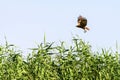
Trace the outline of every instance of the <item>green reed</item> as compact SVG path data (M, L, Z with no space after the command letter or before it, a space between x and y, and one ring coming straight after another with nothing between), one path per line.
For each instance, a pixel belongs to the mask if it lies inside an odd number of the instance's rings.
M23 54L22 51L18 50L14 45L11 45L6 42L6 44L4 45L0 45L0 80L119 80L120 78L120 57L118 52L110 52L110 50L100 49L103 51L101 52L94 52L94 54L91 50L91 46L86 42L79 38L73 37L73 44L68 47L65 47L65 42L60 42L60 45L55 46L54 43L55 42L46 42L45 36L44 38L44 42L39 44L37 47L38 48L31 48L32 51L31 52L27 57L27 59L24 59L22 55ZM53 56L54 54L54 58Z

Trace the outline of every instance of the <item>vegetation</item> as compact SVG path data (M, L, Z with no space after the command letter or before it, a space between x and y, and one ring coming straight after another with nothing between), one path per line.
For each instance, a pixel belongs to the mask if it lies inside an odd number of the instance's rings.
M102 49L102 51L101 53L95 52L97 53L93 53L91 50L91 46L89 44L78 38L73 38L73 45L68 47L69 48L64 47L66 46L64 42L61 42L60 45L54 46L53 43L46 42L44 39L44 43L39 44L37 48L33 48L30 50L32 50L30 54L29 54L25 60L22 55L23 54L22 51L15 49L17 48L13 45L11 45L6 42L6 43L4 46L0 45L0 80L119 80L120 78L120 57L117 51L116 52L112 52L109 50Z

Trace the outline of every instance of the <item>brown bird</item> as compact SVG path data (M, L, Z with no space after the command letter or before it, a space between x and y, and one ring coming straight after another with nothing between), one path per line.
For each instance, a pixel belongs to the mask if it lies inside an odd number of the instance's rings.
M87 19L85 17L81 16L79 16L78 19L77 23L78 21L78 23L76 27L81 28L85 31L83 32L87 32L87 30L91 30L87 27Z

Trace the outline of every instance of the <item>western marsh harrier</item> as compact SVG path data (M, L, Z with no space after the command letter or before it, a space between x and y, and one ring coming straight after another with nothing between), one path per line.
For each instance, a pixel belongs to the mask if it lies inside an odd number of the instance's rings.
M87 19L85 17L81 16L79 16L77 22L78 22L76 27L81 28L85 31L83 32L88 32L86 31L90 30L87 26Z

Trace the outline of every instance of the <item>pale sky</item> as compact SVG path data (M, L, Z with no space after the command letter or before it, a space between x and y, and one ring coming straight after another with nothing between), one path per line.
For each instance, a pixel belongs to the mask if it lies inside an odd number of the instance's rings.
M3 44L5 41L4 37L6 36L9 43L14 44L22 49L26 49L28 48L35 47L36 43L40 43L43 42L44 32L46 35L46 41L51 42L56 41L54 42L64 41L68 44L70 44L73 35L79 35L79 37L92 45L93 49L103 48L110 47L114 47L116 46L116 42L117 40L119 46L120 44L120 8L120 0L58 0L9 0L0 0L0 44ZM83 30L75 27L77 23L77 18L80 14L88 19L88 25L87 25L90 29L91 30L84 34Z

